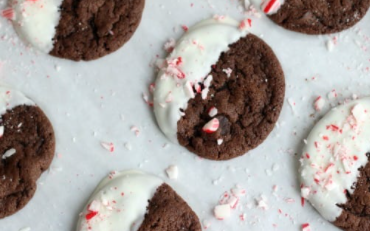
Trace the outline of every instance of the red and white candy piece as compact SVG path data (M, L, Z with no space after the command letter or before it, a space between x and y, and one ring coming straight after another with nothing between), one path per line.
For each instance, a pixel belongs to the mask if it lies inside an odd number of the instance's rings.
M226 68L228 69L223 69L223 71L227 76L229 79L232 73L232 69L230 68Z
M13 9L12 8L8 8L0 11L0 15L5 18L11 20L15 20L16 16L15 18L15 13Z
M252 20L250 19L245 19L243 20L242 20L239 26L239 29L242 30L242 31L252 27Z
M222 205L217 205L214 209L214 213L215 217L219 220L223 220L229 217L230 217L231 213L231 208L229 204L226 204Z
M302 231L312 231L310 227L309 223L306 223L302 225Z
M101 205L101 203L99 201L93 200L89 206L88 209L89 211L98 212L99 212Z
M267 14L271 14L277 12L278 10L281 6L280 0L265 0L262 4L262 8L263 12Z
M213 119L206 124L204 126L202 130L207 133L213 133L217 131L219 127L220 124L218 119L216 118Z
M99 212L100 206L101 206L100 202L94 200L88 207L88 209L87 207L88 212L85 216L85 219L88 221L94 218Z
M103 142L101 142L101 146L110 152L114 152L114 150L115 148L113 143Z
M323 97L319 96L320 97L317 97L314 103L314 109L317 111L321 111L325 105L325 99Z

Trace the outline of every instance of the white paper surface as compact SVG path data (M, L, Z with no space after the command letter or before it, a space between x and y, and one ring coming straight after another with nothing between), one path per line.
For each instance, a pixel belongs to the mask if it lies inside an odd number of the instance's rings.
M287 31L274 24L264 16L253 20L252 32L261 37L271 46L280 60L285 72L287 88L285 104L279 120L279 124L263 144L243 157L224 162L201 160L183 148L169 143L156 125L152 111L143 101L142 94L154 80L155 74L150 64L157 55L164 56L163 45L170 37L179 38L182 32L181 25L190 26L200 20L218 14L227 14L239 20L245 18L238 8L239 2L235 0L191 1L148 0L141 25L135 35L122 49L97 61L76 63L51 57L24 47L15 34L10 22L0 17L0 83L9 85L25 93L41 106L54 125L57 141L56 156L49 171L44 174L39 181L36 195L25 208L13 216L0 220L0 230L17 231L28 226L33 231L64 231L74 230L79 213L98 182L112 170L124 170L136 168L158 175L166 179L165 170L171 163L179 167L179 179L168 183L192 206L202 222L206 220L212 225L206 230L247 230L251 231L288 230L300 230L302 223L310 223L313 230L339 230L323 219L308 203L302 208L300 201L299 183L297 179L298 161L304 140L312 126L332 105L355 94L359 96L369 95L370 73L370 52L364 49L370 45L369 14L355 27L342 33L326 36L310 36ZM221 195L237 184L246 189L248 195L240 200L241 206L233 212L229 219L217 222L212 212ZM316 114L313 108L313 100L320 95L326 98L327 102L322 112ZM256 207L256 200L262 195L266 196L269 209L265 211ZM111 154L101 146L100 142L114 142L116 150ZM336 35L339 41L330 53L327 48L327 44ZM327 100L327 94L335 88L339 95L337 99ZM140 131L138 138L130 128L136 125ZM239 216L246 213L246 220L241 222ZM278 186L278 191L273 195L273 185ZM131 146L133 150L128 150L125 146Z

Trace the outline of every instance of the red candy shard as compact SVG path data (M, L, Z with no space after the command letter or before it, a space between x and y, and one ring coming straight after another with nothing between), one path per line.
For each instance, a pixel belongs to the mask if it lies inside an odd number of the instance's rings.
M90 220L95 217L98 213L97 211L90 211L87 215L86 213L85 219L86 217L86 220Z

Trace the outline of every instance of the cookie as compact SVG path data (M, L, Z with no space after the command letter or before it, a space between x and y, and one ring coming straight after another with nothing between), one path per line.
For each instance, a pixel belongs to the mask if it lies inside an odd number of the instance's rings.
M346 0L342 1L324 0L264 0L262 4L262 9L268 16L272 20L279 25L287 29L298 32L308 34L328 34L342 31L353 26L363 18L370 6L370 0Z
M353 101L340 106L333 109L316 124L307 138L307 143L302 153L300 173L302 197L308 200L324 218L340 228L347 231L370 230L370 215L368 209L370 205L369 181L370 173L369 153L370 147L369 139L370 135L370 98L364 98L362 99Z
M181 197L169 186L160 179L154 176L138 171L126 171L124 172L113 172L99 184L81 214L77 227L77 231L112 230L127 230L150 231L201 231L201 227L198 217Z
M24 207L32 198L37 188L36 182L40 176L49 166L53 158L55 149L55 141L53 129L48 119L39 107L21 93L17 91L0 86L0 112L1 116L0 123L0 219L12 215Z
M167 59L157 79L154 94L154 110L159 126L165 135L172 141L185 147L190 151L204 158L215 160L226 160L240 156L255 148L265 140L274 127L280 113L283 104L285 92L285 83L283 71L275 55L269 46L260 39L244 30L245 20L240 24L231 18L225 17L219 17L200 22L189 30L179 41Z
M93 1L85 0L40 0L36 1L20 0L12 0L11 6L14 12L13 24L20 37L42 52L49 53L54 56L77 61L82 60L88 61L102 57L115 51L125 44L132 36L140 23L145 3L145 0L131 0L127 1L113 0L97 0Z

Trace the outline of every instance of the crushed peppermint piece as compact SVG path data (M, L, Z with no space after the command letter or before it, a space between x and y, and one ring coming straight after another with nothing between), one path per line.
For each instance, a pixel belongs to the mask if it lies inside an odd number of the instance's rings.
M8 8L0 11L0 15L5 18L10 20L14 20L16 19L16 15L13 9L12 8Z
M2 158L3 160L8 158L15 154L16 152L17 151L13 148L12 148L8 150L3 154Z
M310 227L309 223L306 223L302 225L302 231L312 231Z
M131 151L132 149L132 147L130 143L125 143L124 145L127 150Z
M214 19L217 21L221 21L225 19L225 16L223 15L214 15Z
M319 96L320 97L317 97L314 103L314 109L319 112L320 111L322 110L325 105L325 99L323 97Z
M326 47L329 52L333 51L335 46L334 42L332 40L328 40L326 43Z
M241 197L246 195L246 190L239 187L235 187L231 189L231 193L235 196L237 197Z
M268 198L266 198L262 195L260 199L257 200L257 204L258 208L260 208L264 210L268 210L269 206L268 208L267 199Z
M219 127L220 124L218 119L216 118L213 119L206 124L204 126L202 130L207 133L213 133L217 131Z
M187 81L184 86L185 93L188 97L193 98L195 97L195 93L194 93L192 85L190 81Z
M171 76L176 77L180 79L184 79L186 77L185 73L181 70L181 67L183 62L182 57L178 57L176 58L169 58L166 60L167 62L166 74Z
M309 194L310 196L310 191L311 191L309 187L302 187L301 190L301 196L304 198L308 198Z
M264 2L262 4L262 9L264 13L269 14L276 12L279 8L280 8L281 4L279 0L264 0Z
M140 131L138 127L134 126L133 126L129 129L135 133L135 137L136 135L138 137L140 133Z
M223 71L227 76L229 79L232 73L232 69L230 68L226 68L228 69L223 69Z
M213 117L217 115L218 113L218 109L215 107L211 107L208 112L208 115L211 117Z
M114 152L114 150L115 148L113 143L105 142L101 142L101 146L110 152Z
M243 31L243 30L247 30L247 29L252 27L252 20L250 19L245 19L243 20L242 20L239 26L239 29Z
M88 207L88 211L99 212L101 205L101 203L99 201L93 200L89 206Z
M176 165L173 165L169 166L166 170L167 176L168 174L169 179L174 179L175 181L178 177L178 167Z
M207 220L203 220L203 227L205 230L211 227L211 222Z
M230 217L231 213L231 209L229 204L226 204L222 205L217 205L214 209L214 213L215 217L219 220L223 220L229 217Z
M147 94L143 93L143 96L142 94L144 102L148 105L152 107L154 105L153 101L149 100L149 98Z
M217 144L220 145L223 143L223 139L217 139Z

